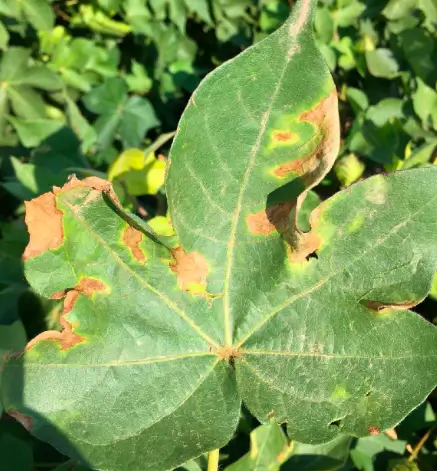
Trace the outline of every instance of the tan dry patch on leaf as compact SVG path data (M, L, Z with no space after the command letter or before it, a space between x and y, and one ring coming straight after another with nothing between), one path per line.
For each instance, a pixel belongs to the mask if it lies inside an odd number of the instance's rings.
M216 353L218 357L220 360L224 360L228 362L232 361L233 359L241 355L240 349L233 346L228 345L224 345L217 349Z
M123 232L122 241L129 249L133 256L138 262L145 263L147 258L139 246L139 244L142 240L143 236L141 232L134 228L130 226Z
M369 434L372 436L374 436L380 434L380 429L376 426L370 426L368 429Z
M300 159L296 159L285 163L275 168L273 174L281 178L286 176L290 173L296 173L303 177L304 184L311 183L311 181L308 182L305 176L314 170L318 165L323 158L322 148L319 148L315 153Z
M94 292L99 291L107 291L107 288L104 283L99 280L85 277L81 279L79 283L74 289L79 292L87 296L91 296Z
M50 299L57 300L62 299L65 295L65 291L58 291L54 293L50 296Z
M26 352L29 350L42 340L56 340L60 345L62 351L67 350L76 345L85 341L85 339L73 332L73 326L69 323L65 317L72 309L80 293L90 296L97 291L107 291L107 287L100 281L95 279L84 277L75 288L67 291L63 293L65 297L64 302L63 310L61 314L59 322L63 330L61 331L51 330L43 332L28 342L25 348ZM56 296L54 299L60 299L61 292L57 292L51 297Z
M389 304L376 301L363 301L363 304L368 308L379 313L386 313L390 311L397 310L406 310L416 306L418 302L410 301L398 302L394 302Z
M70 312L79 294L79 292L75 290L71 290L67 294L64 301L64 308L60 319L60 323L63 330L61 331L52 330L46 331L36 336L36 337L29 341L25 348L26 351L28 351L41 341L46 340L55 340L60 344L61 350L66 350L84 341L84 338L78 335L73 332L71 324L65 319L65 315Z
M62 217L63 215L61 211L57 209L55 197L52 193L46 193L28 202L25 202L26 213L25 220L30 237L29 242L22 256L23 260L36 256L48 250L57 248L62 244L63 238Z
M329 96L322 99L315 107L308 111L303 112L299 117L299 121L306 121L311 123L319 127L329 125L324 121L329 121L329 117L332 113L333 108L337 112L337 93L335 89Z
M300 238L299 244L297 249L290 246L288 255L289 259L292 263L303 263L308 261L307 258L309 255L317 251L320 247L321 241L319 237L311 231L311 232L303 234Z
M256 213L250 214L247 217L247 222L250 232L255 235L268 235L276 231L284 233L289 225L289 215L291 210L295 204L294 202L285 202L287 203L276 204Z
M277 131L277 130L272 132L272 140L281 143L293 142L296 135L288 131Z
M288 233L288 240L290 245L288 255L290 262L295 263L302 263L306 262L309 255L317 251L320 247L322 242L321 239L316 232L321 220L321 211L320 206L312 211L310 218L310 226L311 228L310 232L304 233L297 227L296 218L295 216L294 221L295 227Z
M178 285L184 290L188 291L191 284L198 284L206 287L206 282L209 269L208 264L204 256L197 252L186 253L180 246L171 251L174 258L174 260L170 262L170 267L173 272L176 273L178 280Z
M31 431L34 422L33 417L27 416L19 411L11 409L7 411L7 414L12 417L20 423L26 430Z

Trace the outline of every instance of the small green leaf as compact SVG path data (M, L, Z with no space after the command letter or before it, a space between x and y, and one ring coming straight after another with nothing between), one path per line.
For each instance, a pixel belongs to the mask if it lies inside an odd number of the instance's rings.
M437 91L436 91L427 85L419 78L417 78L417 90L413 94L413 104L414 110L419 117L420 117L425 128L429 128L431 127L437 130Z
M209 9L209 4L207 0L183 0L188 10L197 14L199 18L207 24L212 24L212 20Z
M62 128L62 123L53 120L41 119L25 120L9 116L8 119L15 129L21 141L25 147L34 147L40 144L46 138Z
M140 146L145 135L149 130L158 126L160 122L157 118L152 106L147 99L137 96L128 97L127 92L127 87L123 79L116 78L110 78L102 85L94 89L84 97L84 102L87 108L92 112L100 115L94 126L98 137L98 143L100 148L106 148L119 133L124 148L136 147Z
M5 50L7 49L9 41L9 35L8 31L5 26L3 22L0 21L0 49Z
M93 113L98 114L113 113L118 108L122 107L127 97L127 87L123 79L114 77L106 80L105 83L95 88L87 94L85 96L83 100L86 107Z
M379 48L371 51L366 51L365 55L368 69L371 74L376 77L386 78L390 79L391 78L396 77L399 71L399 66L391 50L383 48Z
M315 21L315 28L318 38L324 43L328 45L333 38L334 34L334 21L331 13L328 8L318 8L316 12Z
M0 290L0 301L2 305L0 307L0 389L2 385L1 371L5 360L9 355L23 351L26 341L26 333L23 324L21 320L15 320L9 324L9 319L12 317L10 313L5 311L3 304L5 300L5 290ZM14 452L12 450L16 451L14 444L9 444L13 447L9 452L5 449L7 440L0 430L0 455L2 458L2 466L5 466L5 462L12 466L4 469L21 471L27 468L13 467ZM28 460L20 461L20 457L14 457L20 465L24 465ZM22 288L13 299L13 303L16 304L18 296L23 292ZM0 399L0 417L2 416L3 410L2 403Z
M389 0L389 1L382 11L382 13L387 19L392 20L397 20L405 17L412 13L413 10L417 8L417 0Z
M404 162L402 166L403 169L413 168L417 166L425 165L430 163L435 153L437 146L437 139L433 140L433 141L426 143L421 146L417 147L408 157Z
M422 28L412 28L402 32L399 36L400 43L403 50L404 56L410 65L415 75L424 81L437 79L437 75L435 69L435 64L432 59L435 51L435 42L431 36Z
M365 165L357 158L355 154L351 153L341 158L338 162L336 162L334 169L336 175L342 186L343 187L347 187L361 178L365 170Z
M50 5L51 0L24 0L16 1L2 0L0 7L3 13L8 16L12 17L19 21L25 18L35 29L40 31L49 30L54 26L54 14Z
M352 439L347 436L342 435L327 443L319 445L310 445L296 442L292 449L292 454L290 458L281 469L281 471L333 471L342 469L348 457L349 449Z
M175 233L173 229L170 221L168 217L162 216L156 216L148 221L149 226L154 230L157 234L170 237L175 235Z
M376 436L361 438L359 439L353 448L350 453L351 458L355 466L361 471L376 471L375 466L375 460L378 454L384 451L388 451L391 455L395 454L400 455L404 454L407 442L403 440L393 440L385 434L376 435Z
M131 74L125 77L127 83L130 91L136 92L141 94L145 94L152 88L153 82L151 78L149 77L145 68L142 64L134 60L133 59Z
M380 101L375 105L371 106L366 113L366 118L374 123L376 126L381 127L391 122L395 119L402 119L404 116L403 108L405 103L402 99L396 98L385 98Z
M278 471L282 464L288 457L293 447L289 446L287 438L279 425L274 421L270 421L269 423L258 427L250 434L251 446L251 451L235 463L227 467L225 471L262 471L267 469L270 471Z
M148 131L155 128L160 125L160 123L151 104L147 99L133 95L126 103L123 109L120 126L120 133L121 139L125 148L136 147L140 145L144 137Z
M353 110L357 113L361 111L365 111L369 106L369 101L367 95L362 90L352 87L348 87L346 91L346 96Z
M96 133L94 129L88 122L83 115L78 107L75 102L68 97L66 97L67 110L67 114L69 122L73 130L81 141L81 148L83 152L87 152L96 141Z
M117 178L122 180L126 184L128 192L133 195L156 194L163 185L166 165L165 161L156 158L153 152L146 156L143 152L138 149L130 149L123 152L112 164L108 172L108 179L111 181Z
M54 13L50 5L50 0L20 0L21 7L26 18L32 25L35 29L40 30L48 30L54 27Z

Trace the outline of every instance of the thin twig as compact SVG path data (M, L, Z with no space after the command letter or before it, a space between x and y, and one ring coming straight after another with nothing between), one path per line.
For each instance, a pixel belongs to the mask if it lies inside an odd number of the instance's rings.
M55 5L52 5L52 7L55 13L60 17L66 21L69 22L71 21L71 17L66 13L60 9L60 8Z
M433 426L427 431L416 445L413 450L408 460L410 462L414 461L417 457L421 449L430 436L432 432L436 429L437 425L436 423L434 426Z

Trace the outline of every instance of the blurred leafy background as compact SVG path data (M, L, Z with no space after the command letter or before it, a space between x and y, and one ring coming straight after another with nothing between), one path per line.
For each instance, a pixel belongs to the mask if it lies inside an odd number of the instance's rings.
M124 206L147 220L157 232L172 234L163 186L166 161L175 128L191 93L208 72L278 28L286 18L293 1L279 0L0 0L0 354L22 346L27 339L48 328L59 328L60 302L41 300L25 283L20 257L28 238L23 222L24 201L62 184L72 172L80 176L97 175L111 180ZM437 164L437 4L436 0L320 0L315 23L316 38L335 79L339 93L342 128L342 147L336 166L309 200L311 205L356 181L375 173ZM281 469L314 470L412 471L437 469L436 399L435 394L390 433L317 448L300 445ZM0 420L0 454L4 471L64 470L80 469L47 445L32 438L6 414ZM239 469L252 469L245 454L250 448L249 434L259 424L244 410L237 434L221 455L223 467L241 458ZM429 320L436 322L437 279L430 296L417 310ZM204 470L204 459L187 464L186 470ZM274 430L272 442L281 443L281 433ZM251 439L266 433L263 427Z

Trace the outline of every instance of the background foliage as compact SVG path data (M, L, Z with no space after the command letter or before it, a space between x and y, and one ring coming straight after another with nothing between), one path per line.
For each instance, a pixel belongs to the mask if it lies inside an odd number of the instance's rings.
M20 258L28 237L23 225L24 201L63 183L69 174L96 175L112 180L124 205L149 221L156 231L171 234L172 228L166 216L166 201L163 187L166 157L176 125L190 95L207 72L276 29L290 13L288 0L0 0L0 354L20 345L43 330L59 327L60 305L55 301L45 302L32 293L24 280ZM437 65L434 60L437 49L437 4L432 0L320 0L315 26L320 48L334 75L339 93L342 128L342 150L333 171L317 190L321 199L361 178L379 172L436 164L437 130ZM316 449L300 444L280 468L302 470L346 469L399 471L437 469L436 400L432 397L390 433ZM8 470L79 469L63 463L67 458L31 437L7 415L0 422L0 453ZM286 438L271 424L255 431L256 421L244 410L237 435L222 453L223 467L241 458L229 470L251 469L250 442L268 439L270 454L264 459L272 461ZM434 322L436 290L417 310ZM204 470L204 458L187 465L186 470Z

